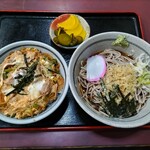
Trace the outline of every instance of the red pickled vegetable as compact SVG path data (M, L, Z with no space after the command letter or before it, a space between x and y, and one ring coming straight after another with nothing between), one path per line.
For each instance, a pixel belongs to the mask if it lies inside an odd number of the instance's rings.
M59 16L55 19L53 21L51 24L51 28L54 30L55 30L59 27L58 26L57 27L58 23L64 22L66 20L70 17L70 14L63 14Z

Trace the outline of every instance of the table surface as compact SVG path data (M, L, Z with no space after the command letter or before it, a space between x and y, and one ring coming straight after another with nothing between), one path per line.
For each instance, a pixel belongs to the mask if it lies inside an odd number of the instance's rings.
M150 146L150 127L145 128L127 129L106 128L91 130L76 130L70 129L72 130L46 131L40 131L33 132L32 130L29 132L0 132L0 148L10 148L15 147L19 148L23 147L27 148L32 147L41 147L58 148L67 147L65 148L72 147L98 147L113 146L111 147L120 146ZM149 16L150 10L149 8L150 4L150 0L10 0L1 0L0 7L0 12L11 12L9 11L18 12L49 12L56 13L54 12L65 13L82 13L80 12L89 13L116 12L134 12L138 14L141 20L141 24L143 29L144 39L150 43L150 21Z

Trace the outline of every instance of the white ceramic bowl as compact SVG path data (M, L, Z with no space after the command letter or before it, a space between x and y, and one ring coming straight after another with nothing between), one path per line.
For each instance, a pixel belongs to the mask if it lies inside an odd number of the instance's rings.
M117 118L113 118L107 117L92 110L85 102L86 101L81 98L81 95L79 91L77 81L77 77L79 73L80 64L81 60L84 60L90 56L102 50L110 48L114 48L117 50L119 50L129 54L133 54L134 57L138 57L137 56L142 53L145 53L150 56L150 44L149 44L145 41L133 35L125 33L119 32L106 32L104 33L98 34L92 37L91 37L86 41L81 44L75 51L71 58L69 65L69 82L71 90L75 99L80 106L85 112L98 121L111 126L123 128L131 128L141 126L146 124L150 122L150 100L149 98L146 104L140 112L136 115L132 117L121 119ZM125 35L129 44L130 44L128 48L122 48L117 46L113 47L111 43L115 40L118 35Z
M13 51L25 47L34 47L41 51L42 52L48 53L58 60L58 61L60 65L60 71L62 75L65 80L64 87L61 92L58 96L57 100L55 101L46 108L46 110L37 115L36 116L23 119L17 119L8 117L2 114L0 114L0 120L10 123L15 124L26 124L33 123L45 118L46 117L50 115L60 106L64 99L67 93L68 89L68 84L67 69L67 65L64 59L60 53L50 46L41 42L35 41L20 41L8 45L0 49L0 64L8 54Z
M79 15L73 14L77 16L81 24L86 32L86 36L84 40L85 41L88 37L89 39L90 33L90 27L86 20L82 17ZM73 46L72 47L70 46L65 46L58 44L53 40L56 35L55 36L54 31L51 27L50 25L49 33L50 37L54 44L55 44L59 47L65 49L75 49L81 44ZM55 20L56 19L52 20L55 21ZM59 15L58 17L60 17Z

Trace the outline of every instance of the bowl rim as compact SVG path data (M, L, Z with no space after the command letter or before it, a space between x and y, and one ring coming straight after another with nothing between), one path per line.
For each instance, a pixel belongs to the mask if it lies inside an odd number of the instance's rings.
M18 125L34 123L43 119L47 117L53 113L61 104L65 98L65 97L67 94L69 86L68 79L68 71L67 62L66 64L65 60L61 54L55 49L51 46L45 43L37 41L31 40L22 40L24 41L19 41L11 43L5 46L0 49L0 54L2 51L6 51L6 53L9 49L14 50L16 49L16 47L18 48L22 46L33 46L33 45L38 47L38 46L44 49L49 52L54 54L57 60L58 59L60 61L63 66L65 75L65 83L62 94L61 95L58 102L56 102L54 107L53 107L49 110L44 113L43 113L45 110L38 115L36 115L30 118L20 119L19 119L8 117L0 113L0 120L1 120L8 123L15 124L20 124Z
M78 47L74 52L70 60L68 68L69 74L69 85L72 93L76 101L81 108L90 116L96 120L107 125L108 125L119 128L133 128L137 127L142 126L150 122L150 114L142 118L138 119L138 121L135 120L128 122L127 123L120 120L117 123L116 120L111 120L111 122L108 118L106 119L102 117L101 117L93 111L86 105L83 103L81 98L78 93L76 89L76 85L74 85L73 73L73 69L78 57L83 51L84 48L85 50L88 46L86 44L87 42L89 46L90 45L94 42L97 41L95 42L99 41L99 38L105 38L106 35L113 35L116 37L121 34L129 37L132 39L134 38L134 39L139 41L145 45L150 48L150 44L144 40L134 35L127 33L123 32L109 31L110 32L105 32L94 35L89 38ZM150 55L150 52L149 53Z

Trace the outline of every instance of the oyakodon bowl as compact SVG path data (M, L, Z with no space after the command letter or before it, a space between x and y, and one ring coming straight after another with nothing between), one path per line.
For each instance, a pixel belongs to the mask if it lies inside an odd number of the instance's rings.
M60 53L52 47L44 43L36 41L32 41L28 40L30 41L21 41L15 42L4 47L0 49L0 63L12 52L16 50L21 50L19 49L24 48L31 47L36 48L40 51L51 55L53 58L57 59L57 60L60 65L60 72L64 79L64 86L62 90L59 93L56 100L47 106L46 109L37 115L35 115L35 116L22 119L18 119L9 117L4 115L1 112L0 115L0 120L10 123L15 124L27 124L36 122L41 120L52 114L61 104L63 101L67 93L68 89L68 84L67 69L67 65L64 59Z
M83 98L79 89L78 80L77 78L79 74L80 68L80 64L82 60L86 60L89 57L102 51L102 50L109 49L114 49L130 55L134 57L135 58L139 56L140 54L144 53L150 57L150 46L147 42L140 38L130 34L121 32L104 32L106 33L102 33L95 35L84 42L76 49L71 58L69 65L69 82L72 93L76 101L85 112L92 117L98 121L111 126L122 128L132 128L141 126L146 124L150 122L150 97L147 101L143 108L137 114L127 118L117 118L109 117L103 114L104 113L99 113L93 109L87 104ZM113 46L111 42L115 41L118 35L124 35L129 43L129 47L125 48L123 48L119 46Z

